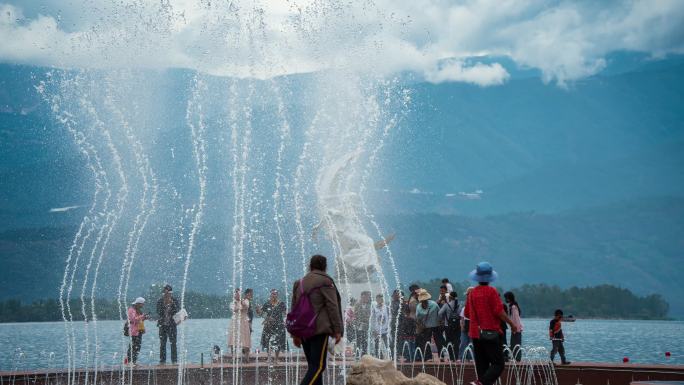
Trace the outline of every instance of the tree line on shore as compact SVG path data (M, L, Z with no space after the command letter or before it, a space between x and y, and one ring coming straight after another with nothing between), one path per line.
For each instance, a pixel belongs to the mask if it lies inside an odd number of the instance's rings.
M601 285L589 287L574 287L563 289L555 285L539 284L527 284L510 290L515 293L524 317L552 317L554 309L561 308L566 315L573 315L578 318L633 319L668 319L669 305L658 293L640 297L627 289L611 285ZM30 322L59 321L63 319L60 302L56 299L46 299L25 303L17 299L11 299L0 302L0 322ZM76 321L82 321L85 313L87 319L109 320L121 319L128 305L115 299L95 299L95 317L90 299L86 298L84 307L79 297L64 304L66 316ZM231 296L189 292L185 296L185 307L191 318L197 319L230 317ZM429 281L416 283L436 296L441 285L441 279L433 279ZM148 303L145 311L154 314L157 290L151 289L147 294ZM466 282L453 282L453 288L458 293L459 301L463 299L463 294L470 283ZM500 293L504 292L504 288L499 288Z
M556 285L540 284L526 284L516 288L496 288L502 296L505 291L509 290L514 293L517 301L520 305L523 317L531 317L552 318L555 309L562 309L565 315L572 315L578 318L629 319L658 320L669 319L669 303L659 294L654 294L639 296L627 289L608 284L586 287L572 287L563 289ZM425 288L434 295L442 284L440 279L433 279L426 282L415 282L421 287ZM464 293L471 282L457 282L452 284L458 295L459 301L465 300Z

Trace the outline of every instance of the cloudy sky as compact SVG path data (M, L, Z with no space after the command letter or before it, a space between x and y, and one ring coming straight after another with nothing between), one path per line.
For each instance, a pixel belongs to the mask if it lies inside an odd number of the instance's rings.
M262 77L334 68L344 70L389 73L412 70L432 82L458 81L487 86L504 84L510 75L496 60L483 63L466 59L481 56L508 57L521 66L539 69L545 81L563 85L601 71L606 66L605 55L617 51L636 51L648 53L656 60L670 54L684 54L684 0L613 1L465 0L364 0L349 2L318 0L243 1L235 0L126 0L0 0L0 61L64 67L96 67L191 68L215 74Z

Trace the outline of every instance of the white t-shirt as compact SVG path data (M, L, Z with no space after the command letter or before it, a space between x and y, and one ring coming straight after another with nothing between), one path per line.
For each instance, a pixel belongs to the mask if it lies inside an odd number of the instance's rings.
M380 306L374 304L371 308L370 321L374 332L378 334L387 334L389 331L389 307L384 304Z

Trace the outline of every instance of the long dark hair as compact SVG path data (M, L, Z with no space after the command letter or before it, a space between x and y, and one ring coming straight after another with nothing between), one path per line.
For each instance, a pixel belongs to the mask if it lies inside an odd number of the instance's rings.
M522 312L519 305L518 304L513 293L509 291L504 293L504 297L508 303L509 302L512 305L516 306L518 309L519 315L522 316ZM512 312L512 307L513 306L509 307L509 313Z

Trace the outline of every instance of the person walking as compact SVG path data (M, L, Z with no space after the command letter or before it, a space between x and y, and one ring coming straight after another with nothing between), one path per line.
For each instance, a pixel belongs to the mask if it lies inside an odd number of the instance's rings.
M513 293L509 291L504 294L504 298L508 306L508 314L519 332L511 332L510 342L509 347L511 350L513 357L517 362L521 362L522 354L521 347L523 326L521 320L521 311Z
M389 347L388 335L390 328L390 320L389 307L384 304L384 299L382 294L376 294L376 304L372 306L370 315L371 325L373 336L373 350L376 356L380 358L386 356L386 352Z
M457 292L450 292L446 302L442 306L439 311L439 317L444 321L445 341L445 346L449 354L450 360L454 361L460 345L460 335L461 331L460 322L459 310L457 296Z
M238 355L241 350L244 360L248 360L251 347L251 337L248 311L250 306L250 300L247 298L241 299L239 288L235 290L233 302L231 304L232 316L228 332L228 345L233 355Z
M444 345L444 338L440 332L439 315L439 306L435 301L431 300L431 294L424 289L419 289L417 298L419 302L416 311L417 332L416 340L417 348L420 348L426 359L433 359L430 340L434 338L439 356L441 357L441 352Z
M463 360L464 361L472 359L472 354L468 354L468 358L464 356L468 345L472 342L469 336L469 331L470 319L465 316L465 306L469 293L475 288L471 286L467 288L464 296L465 300L463 304L460 309L459 316L460 314L460 329L461 327L460 343L458 353L458 357L457 361Z
M142 343L142 337L145 332L144 321L150 317L146 314L143 314L142 309L145 303L145 299L141 297L136 298L127 311L128 329L128 334L130 337L130 341L127 353L127 361L130 366L136 366L138 357Z
M572 362L567 361L565 354L564 344L564 335L562 329L562 324L563 312L560 308L554 311L554 318L550 321L549 330L549 336L552 342L552 349L550 353L550 359L552 363L557 352L560 356L561 360L561 364L566 365L570 364Z
M170 345L171 357L171 363L177 364L177 326L173 316L180 310L179 301L173 295L172 287L168 284L164 286L161 298L157 301L156 308L158 319L157 323L159 332L160 344L159 363L163 366L166 362L166 346L168 341Z
M313 255L310 260L309 266L310 270L303 278L296 282L293 287L292 304L291 309L295 310L302 296L307 296L315 316L314 330L309 331L311 336L307 338L293 335L293 342L296 347L302 347L307 361L308 369L300 385L323 385L322 375L326 367L329 337L334 338L334 344L339 343L344 333L340 295L332 278L326 273L327 267L327 258L321 255Z
M368 291L363 291L360 295L360 299L354 307L354 312L355 318L353 322L357 347L360 351L362 355L368 354L368 346L370 330L369 331L370 323L371 299L371 293Z
M270 361L271 352L274 351L275 361L278 361L280 352L283 352L287 350L285 323L285 317L287 310L285 303L281 301L278 296L278 290L274 289L271 291L269 300L260 307L256 308L257 315L264 317L261 341L262 350L267 352L267 359Z
M471 385L493 385L500 376L505 366L503 351L500 343L502 334L501 321L506 322L511 328L513 332L517 332L515 326L504 310L500 296L496 289L488 284L497 279L497 274L488 262L480 262L470 274L471 280L480 283L468 294L464 315L470 319L469 334L473 341L475 365L478 380L471 382Z

